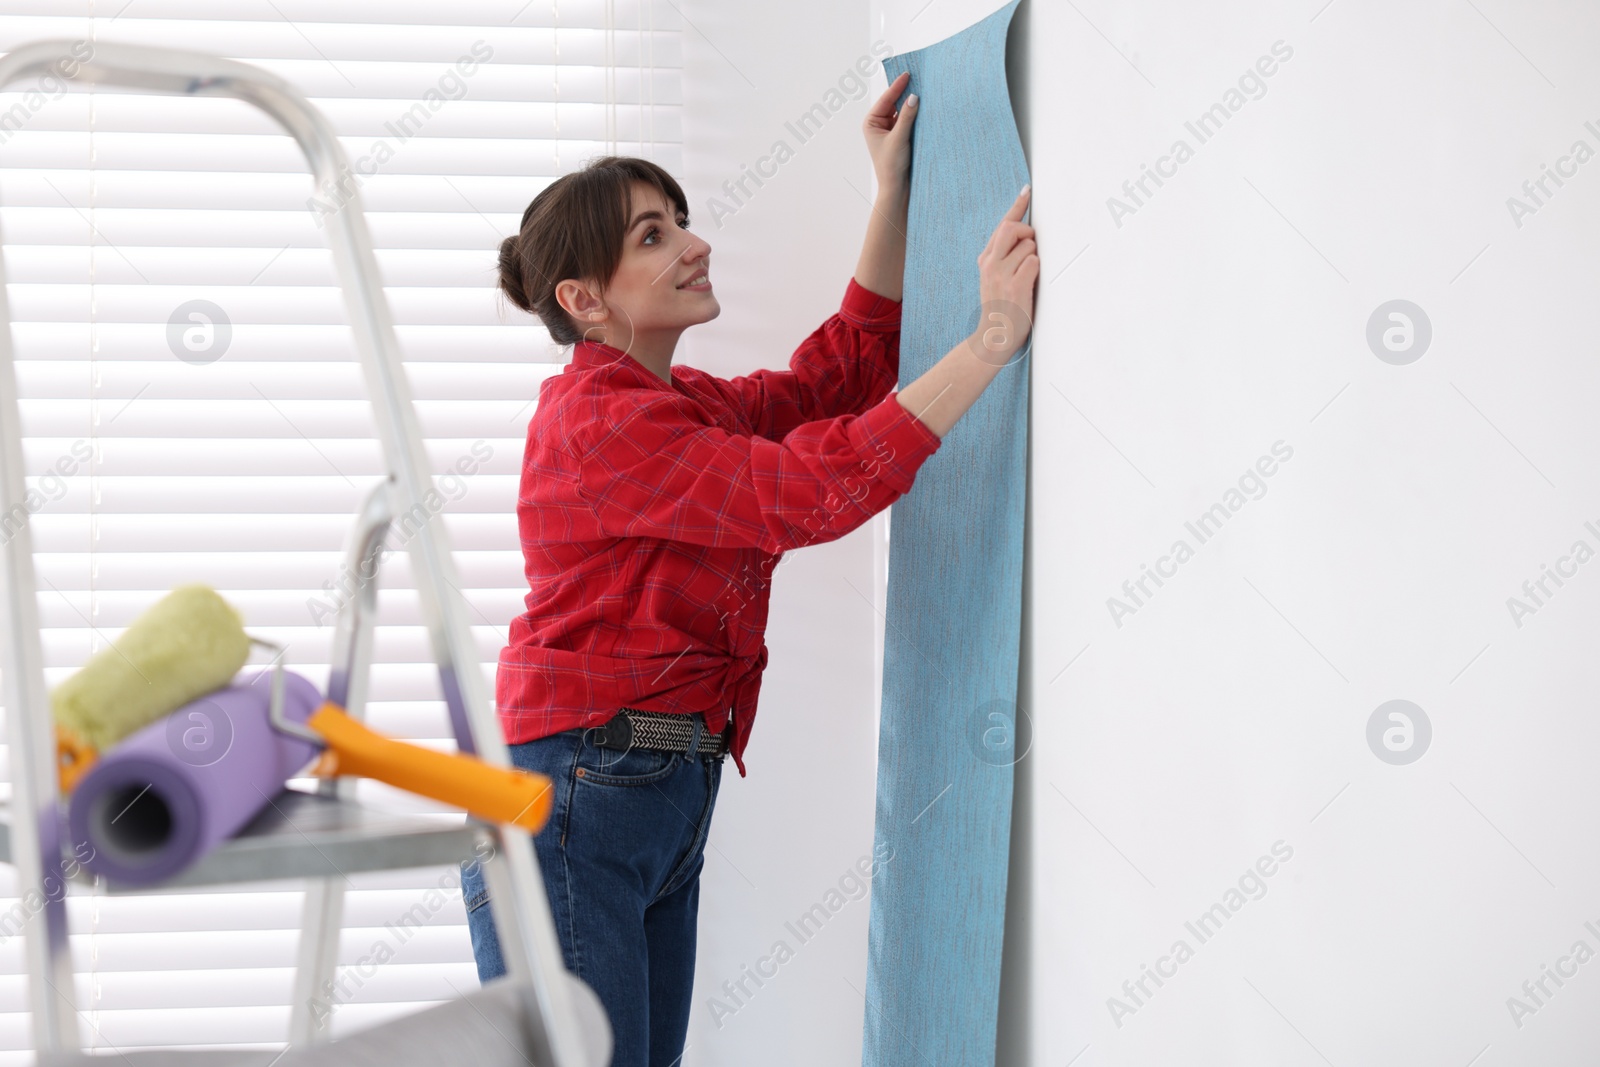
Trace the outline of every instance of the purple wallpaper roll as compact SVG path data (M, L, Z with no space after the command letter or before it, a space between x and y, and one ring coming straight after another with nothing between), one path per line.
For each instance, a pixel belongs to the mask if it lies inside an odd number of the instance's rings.
M74 847L87 841L94 853L83 865L91 871L128 884L150 884L168 877L195 861L246 824L320 751L313 743L275 731L269 721L271 670L239 675L234 684L200 698L124 739L102 755L69 796L68 823ZM316 686L300 675L285 670L285 718L303 723L324 701Z

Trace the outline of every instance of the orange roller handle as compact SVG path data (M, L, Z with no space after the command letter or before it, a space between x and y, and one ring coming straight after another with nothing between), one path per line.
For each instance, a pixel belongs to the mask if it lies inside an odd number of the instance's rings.
M57 722L55 727L60 795L64 795L71 792L79 781L99 759L97 750L68 727Z
M511 767L495 766L469 754L441 752L387 737L352 718L336 703L326 701L305 723L326 740L327 747L309 772L316 776L354 775L376 779L410 792L440 800L487 820L508 823L537 834L549 818L553 796L552 781L546 776Z

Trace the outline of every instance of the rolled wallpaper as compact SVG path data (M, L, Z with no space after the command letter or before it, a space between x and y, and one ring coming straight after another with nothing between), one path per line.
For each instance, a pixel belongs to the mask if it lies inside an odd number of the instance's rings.
M70 795L67 813L72 842L92 845L92 856L83 863L92 872L131 885L149 884L172 876L200 858L255 817L320 750L313 742L276 731L269 722L270 671L259 671L200 698L129 736L101 755ZM323 702L315 684L293 672L285 671L284 717L302 724Z

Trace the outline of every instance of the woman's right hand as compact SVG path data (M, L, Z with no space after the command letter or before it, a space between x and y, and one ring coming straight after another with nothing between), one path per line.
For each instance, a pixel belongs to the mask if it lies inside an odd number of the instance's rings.
M980 274L980 321L977 329L948 352L926 372L895 394L899 403L942 439L1026 342L1031 332L1035 284L1040 270L1033 227L1021 221L1031 199L1031 187L1025 186L994 232L978 259Z
M977 258L979 270L980 312L978 325L971 339L974 350L981 360L996 365L1004 365L1022 348L1031 332L1035 285L1040 271L1034 227L1021 221L1031 199L1031 187L1026 185L993 232L986 246Z

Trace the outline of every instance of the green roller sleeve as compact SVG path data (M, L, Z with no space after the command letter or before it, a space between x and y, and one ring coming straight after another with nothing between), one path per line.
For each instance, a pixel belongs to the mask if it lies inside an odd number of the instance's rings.
M229 684L249 658L250 641L243 628L243 617L214 590L203 584L180 585L147 609L108 647L101 650L51 692L54 721L100 751L196 699Z

